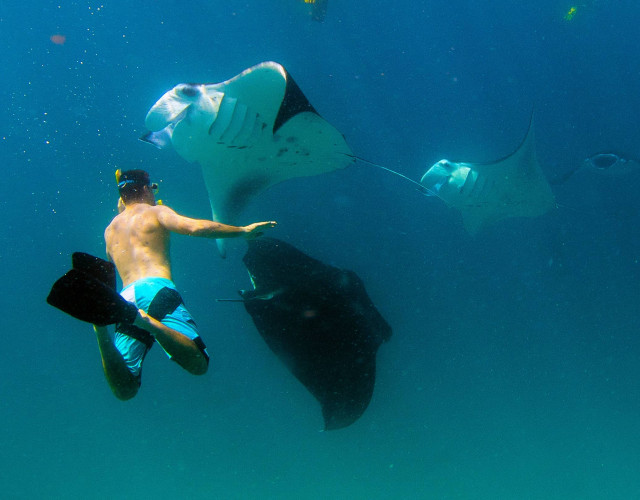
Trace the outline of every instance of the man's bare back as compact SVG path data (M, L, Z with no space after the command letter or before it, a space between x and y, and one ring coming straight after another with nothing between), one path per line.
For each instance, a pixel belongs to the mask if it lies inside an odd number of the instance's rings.
M152 276L172 280L169 256L169 239L170 231L160 223L158 212L170 210L166 207L137 203L127 207L124 211L114 218L105 231L106 250L109 257L115 264L123 281L124 287L139 279Z

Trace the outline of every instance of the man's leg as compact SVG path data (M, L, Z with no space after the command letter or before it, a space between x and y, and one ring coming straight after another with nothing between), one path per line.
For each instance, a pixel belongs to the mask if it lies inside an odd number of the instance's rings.
M208 360L204 354L194 341L181 333L165 325L147 314L143 310L139 309L139 313L133 325L149 332L171 357L175 361L183 368L194 375L201 375L207 372L208 365Z
M118 399L125 400L133 398L138 392L140 385L139 377L134 376L129 369L120 351L115 347L114 342L109 333L106 327L100 327L94 326L101 355L104 373L111 390Z

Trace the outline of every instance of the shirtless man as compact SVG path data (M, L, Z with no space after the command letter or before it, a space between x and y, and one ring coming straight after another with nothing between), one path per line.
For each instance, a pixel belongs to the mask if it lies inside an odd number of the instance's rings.
M142 363L153 342L157 341L169 357L190 373L200 375L206 373L209 359L205 346L198 333L196 325L173 284L169 256L169 238L171 233L219 239L243 236L248 239L257 237L266 229L276 226L274 221L255 223L240 228L207 220L191 219L178 214L170 208L155 203L154 186L150 182L148 173L142 170L131 170L119 173L118 182L120 196L119 213L105 230L106 249L109 259L114 262L123 283L122 297L138 306L138 314L133 324L116 324L115 337L111 337L106 327L94 326L102 359L105 376L115 396L123 400L134 398L140 386Z

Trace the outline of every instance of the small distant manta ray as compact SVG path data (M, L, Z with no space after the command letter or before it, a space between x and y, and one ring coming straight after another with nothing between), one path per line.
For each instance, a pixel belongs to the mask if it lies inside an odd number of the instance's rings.
M640 160L632 158L628 159L619 154L611 152L604 152L595 154L583 160L580 165L555 178L550 181L552 185L560 185L567 181L579 171L589 171L601 176L614 177L624 176L631 173L636 173L640 172Z
M419 182L426 188L428 194L437 196L449 206L456 209L461 213L464 226L468 233L473 235L499 220L510 217L536 217L544 214L556 206L553 193L538 163L535 150L532 114L527 133L519 147L513 152L502 159L488 163L451 162L445 159L438 162L428 169Z
M390 339L393 331L371 301L360 278L353 272L328 265L305 254L289 244L273 238L264 237L249 241L249 248L243 260L255 289L240 292L245 307L260 334L272 351L317 400L321 406L326 430L335 430L351 425L363 414L370 402L374 389L376 373L376 354L380 345Z

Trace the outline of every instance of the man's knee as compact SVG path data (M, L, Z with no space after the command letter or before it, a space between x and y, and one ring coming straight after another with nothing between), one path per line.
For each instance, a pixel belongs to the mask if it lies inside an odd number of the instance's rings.
M191 374L196 375L203 375L207 372L208 368L208 357L201 353L197 360L193 360L195 361L187 369Z
M206 346L200 337L198 336L192 340L198 350L198 354L197 361L194 362L194 370L189 371L195 375L203 375L208 371L209 357L207 351Z
M129 400L136 396L140 386L139 384L131 384L133 385L121 386L116 386L118 387L111 386L111 389L116 398L122 401Z

